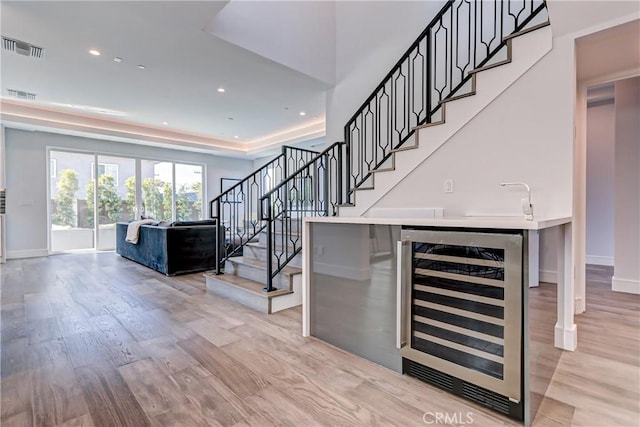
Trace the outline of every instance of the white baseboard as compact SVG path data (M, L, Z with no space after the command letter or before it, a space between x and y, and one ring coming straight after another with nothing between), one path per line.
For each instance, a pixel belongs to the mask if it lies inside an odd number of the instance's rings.
M555 347L560 348L564 350L573 351L577 348L577 326L573 324L564 328L556 323L554 330L554 343Z
M44 249L39 249L35 250L25 250L11 251L7 251L7 259L16 259L27 258L42 257L50 255L49 254L48 250Z
M619 278L615 276L612 279L612 290L618 292L628 293L635 294L640 294L640 280L635 280Z
M609 266L614 266L614 258L612 257L608 257L593 255L586 255L585 258L585 263L588 264L598 265Z
M540 270L539 273L539 282L541 282L557 284L557 271L544 270Z

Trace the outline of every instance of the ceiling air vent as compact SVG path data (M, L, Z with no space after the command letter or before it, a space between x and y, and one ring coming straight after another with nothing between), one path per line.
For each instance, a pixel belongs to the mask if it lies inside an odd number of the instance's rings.
M37 59L43 59L45 54L45 49L41 47L35 46L23 41L13 39L2 36L2 43L3 49L13 52L17 53L24 56L33 57Z
M36 94L28 92L12 89L7 89L8 95L15 98L27 100L35 100L36 98Z

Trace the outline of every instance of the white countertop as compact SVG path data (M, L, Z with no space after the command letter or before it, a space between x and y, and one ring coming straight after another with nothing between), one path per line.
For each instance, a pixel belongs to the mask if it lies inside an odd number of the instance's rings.
M374 224L393 225L416 226L451 227L474 228L515 229L539 230L569 223L572 221L572 217L535 218L531 222L521 217L475 216L463 217L421 218L411 218L397 217L393 218L343 217L337 216L335 217L305 217L303 221L313 223L361 224Z

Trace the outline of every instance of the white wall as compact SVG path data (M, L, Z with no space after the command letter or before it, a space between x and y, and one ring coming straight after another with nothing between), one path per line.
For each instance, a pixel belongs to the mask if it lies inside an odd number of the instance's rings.
M93 151L110 154L170 161L178 161L206 164L206 201L219 194L219 181L220 177L241 178L251 172L253 165L251 160L241 160L196 153L115 142L40 132L34 132L12 129L6 129L5 143L6 147L7 219L7 253L9 257L21 257L46 255L48 238L47 221L47 187L49 180L46 174L46 146L69 149Z
M6 177L5 160L5 129L4 125L0 125L0 188L4 188L5 184Z
M615 260L613 284L613 290L640 294L640 138L640 77L618 81L615 85L615 243Z
M586 216L587 225L586 244L586 262L590 264L613 265L614 251L614 205L615 119L613 99L605 103L589 107L587 111L587 171Z
M573 74L573 44L566 40L554 40L554 49L467 124L377 203L375 207L416 208L443 207L445 216L485 215L508 216L522 216L521 199L527 195L521 188L499 187L500 182L523 181L531 186L535 217L572 216L573 107L574 91L570 84ZM447 178L454 180L454 193L444 193L444 182ZM407 155L411 156L413 152L400 152L398 156ZM428 128L423 137L428 138Z
M343 128L346 123L429 23L446 2L440 0L415 2L395 1L356 2L346 1L336 2L336 86L327 91L326 105L327 113L327 127L326 140L331 142L344 140Z
M287 2L277 1L234 1L228 3L212 20L206 27L206 31L213 35L315 78L327 84L333 84L335 80L335 3L322 1Z

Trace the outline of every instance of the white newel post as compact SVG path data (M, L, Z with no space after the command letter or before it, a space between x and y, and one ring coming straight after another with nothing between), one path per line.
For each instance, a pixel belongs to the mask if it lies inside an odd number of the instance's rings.
M574 322L574 281L572 251L572 225L569 223L561 226L561 230L558 242L558 254L557 301L557 322L555 326L554 341L555 346L565 350L574 351L577 345L577 328Z
M528 230L528 241L529 275L529 287L539 287L539 238L540 234L539 230Z

